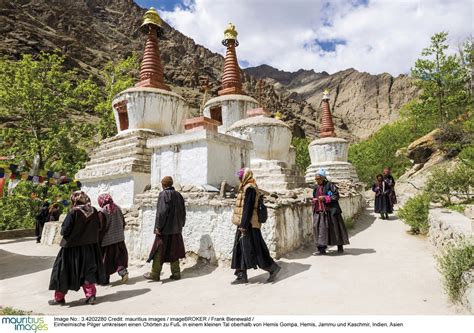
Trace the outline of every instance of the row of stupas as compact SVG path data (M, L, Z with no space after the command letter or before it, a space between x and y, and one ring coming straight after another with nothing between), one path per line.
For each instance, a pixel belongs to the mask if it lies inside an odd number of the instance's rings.
M347 162L348 142L335 136L329 105L329 95L324 94L321 137L310 144L311 166L307 169L306 179L296 171L295 150L291 145L292 134L290 128L281 120L269 117L258 101L244 93L236 52L238 44L236 28L230 23L225 31L223 45L227 47L219 96L211 99L204 105L203 116L187 119L189 108L184 98L171 91L164 81L158 39L162 31L162 22L157 12L152 8L146 12L141 29L147 36L144 54L140 69L140 80L135 87L124 90L115 97L112 105L118 134L101 142L91 155L91 159L76 176L82 183L84 189L94 201L101 192L109 192L121 207L131 207L136 196L144 191L147 186L158 187L163 176L168 175L173 177L176 184L199 186L206 188L219 188L224 181L233 186L239 185L235 173L240 168L250 166L260 187L269 192L285 191L303 187L314 180L314 173L323 166L333 180L358 180L354 168Z

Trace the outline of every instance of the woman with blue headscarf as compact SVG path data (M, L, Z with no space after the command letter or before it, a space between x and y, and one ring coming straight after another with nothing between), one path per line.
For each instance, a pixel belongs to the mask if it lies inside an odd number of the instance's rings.
M316 250L312 255L325 255L328 246L332 246L337 245L338 249L338 253L343 253L343 245L349 244L348 234L342 216L342 211L338 203L339 197L339 193L337 187L326 179L326 171L323 169L319 169L315 175L316 185L313 191L313 225L314 241Z

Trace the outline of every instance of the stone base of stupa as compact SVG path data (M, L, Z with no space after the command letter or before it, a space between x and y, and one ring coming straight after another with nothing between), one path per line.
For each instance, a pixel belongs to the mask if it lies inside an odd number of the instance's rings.
M345 139L334 137L328 137L313 140L308 147L311 160L311 164L306 171L306 182L310 184L315 182L315 177L316 173L320 168L325 169L328 179L335 182L342 181L349 181L358 182L358 177L355 168L348 161L348 154L349 142Z
M149 140L148 146L152 151L152 168L151 183L152 187L160 186L162 177L172 175L175 185L204 186L209 185L218 190L223 182L233 186L238 186L239 182L238 178L235 174L240 168L249 164L252 145L250 141L245 140L217 132L216 129L198 129L186 133Z
M132 207L136 195L144 192L146 186L150 184L151 162L152 149L146 148L146 143L148 139L157 137L160 135L154 131L141 129L142 130L130 130L122 132L114 137L102 141L98 147L93 150L90 156L90 161L86 163L86 167L78 172L76 177L82 184L82 190L86 192L90 197L93 205L97 205L97 199L99 194L105 192L110 193L115 203L124 208Z
M288 168L288 164L282 161L256 159L258 160L251 160L250 167L257 182L259 188L268 192L281 192L299 188L306 187L306 183L304 177L294 168Z
M313 164L308 167L306 171L305 179L308 184L312 184L315 183L315 178L316 174L319 169L323 169L326 171L326 175L329 180L333 182L349 181L358 182L358 178L357 173L353 165L347 162L329 162L325 163L320 163L313 165Z

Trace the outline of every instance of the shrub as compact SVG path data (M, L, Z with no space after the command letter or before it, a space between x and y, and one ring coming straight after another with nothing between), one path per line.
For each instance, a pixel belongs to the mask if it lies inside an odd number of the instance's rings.
M0 227L0 231L8 230L33 228L35 224L35 218L39 211L43 201L48 200L51 202L57 202L63 200L69 200L70 195L74 190L78 189L75 183L47 186L44 184L37 184L27 181L21 181L14 189L11 194L5 194L4 197L0 197ZM59 204L60 211L64 211L64 204Z
M473 240L461 239L454 243L450 243L443 249L443 253L437 257L439 269L443 277L443 281L444 287L450 298L454 302L460 301L462 291L465 286L461 278L463 273L474 267L474 253Z
M292 141L292 145L295 147L296 159L296 164L299 170L303 172L305 172L311 163L308 146L309 146L310 140L307 138L303 138L293 137Z
M453 196L456 196L466 202L471 202L471 197L470 193L474 187L474 168L470 167L462 162L451 171L444 168L439 168L434 171L433 172L427 181L425 191L430 194L430 195L434 201L441 202L445 206L449 206L453 204L452 201Z
M428 215L430 199L429 195L424 193L415 196L409 199L405 204L398 212L398 217L402 219L405 223L411 227L410 231L415 234L427 234L428 230L429 230Z

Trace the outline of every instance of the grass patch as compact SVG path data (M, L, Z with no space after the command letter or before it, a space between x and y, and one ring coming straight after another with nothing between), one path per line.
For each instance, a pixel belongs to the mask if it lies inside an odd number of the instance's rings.
M353 229L355 224L355 220L352 218L348 218L344 220L345 225L347 229L348 230L349 230Z
M24 316L33 314L32 313L31 311L25 311L8 307L0 307L0 315L6 316L11 315L13 316L26 315Z
M463 205L451 205L446 207L448 208L448 209L453 211L458 212L462 214L464 213L466 207Z

